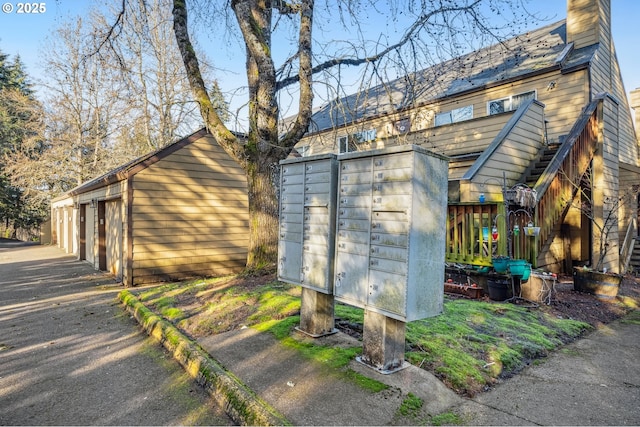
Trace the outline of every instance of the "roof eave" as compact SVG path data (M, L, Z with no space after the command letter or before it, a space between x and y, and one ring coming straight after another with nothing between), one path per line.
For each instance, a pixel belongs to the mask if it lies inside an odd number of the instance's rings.
M188 136L158 151L142 157L125 169L113 173L108 173L101 178L100 177L74 188L65 194L75 196L82 194L113 184L126 180L178 150L207 135L209 133L205 127Z

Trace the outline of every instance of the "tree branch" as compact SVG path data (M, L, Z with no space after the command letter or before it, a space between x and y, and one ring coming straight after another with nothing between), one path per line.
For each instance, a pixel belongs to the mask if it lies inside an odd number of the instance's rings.
M281 139L280 143L285 147L293 147L302 137L308 128L311 117L313 100L312 79L313 75L312 60L312 29L314 0L303 0L300 4L300 16L299 45L298 55L300 64L298 76L300 84L300 89L298 113L294 124L291 130Z
M466 12L471 14L477 22L477 18L475 14L471 13L482 0L477 0L470 5L457 7L444 7L434 11L429 12L420 16L404 34L402 38L396 43L387 47L377 54L361 58L335 58L315 66L312 70L312 74L316 74L331 68L342 65L351 66L358 66L367 63L375 62L381 59L391 52L398 49L410 41L427 23L433 16L455 12ZM300 82L300 75L295 75L283 79L277 82L276 88L279 90L296 83ZM285 64L291 61L291 57Z
M244 168L246 168L246 158L235 135L225 126L212 103L203 80L198 61L194 48L190 40L188 32L188 22L186 0L174 0L173 4L174 30L178 47L180 51L186 71L189 83L191 87L195 100L198 104L206 126L221 147Z

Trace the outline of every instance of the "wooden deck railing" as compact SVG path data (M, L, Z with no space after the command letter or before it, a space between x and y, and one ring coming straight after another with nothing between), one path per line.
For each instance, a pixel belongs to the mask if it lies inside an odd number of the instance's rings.
M487 204L464 204L448 206L447 225L446 261L452 263L492 266L492 254L499 252L500 236L497 240L493 238L492 231L496 218L502 205L486 203Z
M598 114L601 98L590 103L584 111L534 187L538 197L537 206L530 212L516 209L509 216L510 231L506 230L505 209L503 203L453 204L448 205L446 258L446 262L492 266L492 256L511 254L515 257L529 260L535 266L535 260L542 246L546 242L557 222L563 218L577 190L574 183L579 182L586 171L595 151L598 137ZM524 230L530 221L541 228L538 237L526 236ZM493 239L491 231L495 224L500 234L497 241ZM521 232L516 235L512 229L517 224ZM507 248L506 238L511 237L511 249Z

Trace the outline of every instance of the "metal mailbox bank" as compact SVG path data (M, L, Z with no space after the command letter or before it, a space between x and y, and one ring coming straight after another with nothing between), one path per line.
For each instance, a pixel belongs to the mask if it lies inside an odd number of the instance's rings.
M448 159L416 146L398 146L380 150L350 153L339 156L339 181L337 223L335 282L334 292L336 300L360 307L403 322L434 316L442 312L443 304L444 261L446 234L445 230L448 181Z
M312 336L319 336L334 332L334 321L333 280L335 245L335 227L337 179L337 162L335 155L329 154L307 157L281 160L280 205L278 259L278 280L303 286L300 330Z

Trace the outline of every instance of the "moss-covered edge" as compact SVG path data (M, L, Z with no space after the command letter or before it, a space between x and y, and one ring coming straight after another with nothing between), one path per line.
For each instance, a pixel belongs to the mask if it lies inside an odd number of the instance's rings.
M151 311L145 306L132 294L125 289L118 294L119 299L149 335L161 343L196 381L222 406L233 421L242 425L292 425L289 421L275 409L262 400L248 387L230 372L226 370L208 355L203 349L180 332L170 323Z

